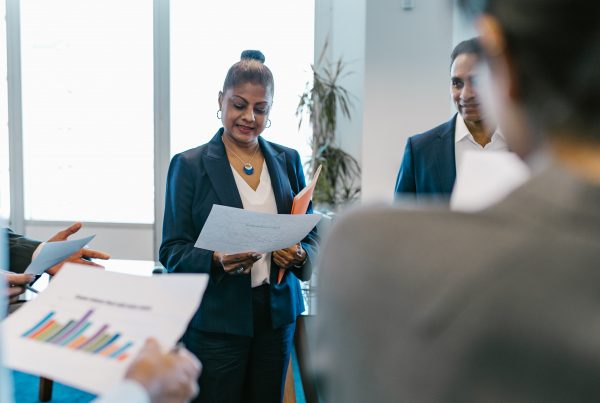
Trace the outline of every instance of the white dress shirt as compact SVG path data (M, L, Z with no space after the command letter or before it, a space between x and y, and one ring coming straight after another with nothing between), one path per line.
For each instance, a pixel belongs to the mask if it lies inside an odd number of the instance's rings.
M269 172L265 162L264 161L259 184L256 190L253 190L236 170L231 166L233 174L242 202L244 209L256 212L271 213L277 214L277 207L271 183ZM257 261L253 264L251 272L251 282L253 288L270 282L269 277L271 265L271 253L266 253Z
M497 128L492 135L490 142L484 146L477 143L472 135L469 131L463 119L460 114L457 114L455 128L455 151L456 171L456 175L458 178L461 167L462 159L465 152L471 150L487 152L492 151L508 151L508 147L505 139L503 135Z

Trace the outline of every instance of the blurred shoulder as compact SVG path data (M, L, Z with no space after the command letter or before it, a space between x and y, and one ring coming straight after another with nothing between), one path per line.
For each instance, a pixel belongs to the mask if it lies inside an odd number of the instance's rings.
M441 209L408 209L404 206L374 206L357 209L343 214L336 219L323 250L325 264L342 267L345 271L354 266L358 271L367 266L371 272L376 271L391 273L400 270L438 270L468 257L474 262L487 258L486 252L508 240L513 233L510 220L493 212L474 214L456 213Z

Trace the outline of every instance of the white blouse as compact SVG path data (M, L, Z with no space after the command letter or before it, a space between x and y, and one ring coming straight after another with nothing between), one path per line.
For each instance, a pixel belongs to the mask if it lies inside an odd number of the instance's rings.
M271 213L277 214L277 207L268 169L264 161L259 184L256 190L253 190L236 170L231 166L233 174L242 202L244 209L256 212ZM251 272L251 283L253 288L265 284L269 283L269 276L271 265L271 253L266 253L257 261L253 265Z

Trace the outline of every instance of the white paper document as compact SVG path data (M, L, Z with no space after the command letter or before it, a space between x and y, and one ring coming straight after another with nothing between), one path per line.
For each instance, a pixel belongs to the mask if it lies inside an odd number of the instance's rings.
M322 216L318 214L300 214L296 215L260 213L247 210L223 206L214 204L195 245L199 248L226 253L235 253L250 252L267 253L292 246L301 241L317 224Z
M51 242L46 242L37 256L26 269L25 273L36 275L40 275L53 266L61 262L88 244L96 235L92 235L81 239Z
M510 193L529 179L531 174L529 168L516 154L508 152L486 152L470 151L465 153L462 162L460 173L457 178L451 198L450 205L452 210L468 212L482 210L502 200Z
M172 348L184 332L189 321L199 305L208 280L208 274L175 274L147 277L116 273L74 264L66 264L44 292L11 315L0 324L1 337L4 343L4 365L13 369L46 377L77 388L98 394L104 393L121 380L127 368L148 337L155 337L165 350Z

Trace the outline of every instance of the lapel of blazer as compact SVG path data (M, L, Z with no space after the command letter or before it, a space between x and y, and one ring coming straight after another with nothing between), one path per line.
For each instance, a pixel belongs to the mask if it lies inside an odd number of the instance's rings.
M221 128L209 142L207 148L207 153L203 155L204 166L212 185L212 187L222 205L239 208L243 208L243 206L226 153L224 145L221 139L223 129Z
M279 214L289 214L291 211L292 191L287 172L287 161L284 152L278 152L272 147L270 143L265 140L260 136L258 139L269 173L278 211Z
M454 136L456 119L457 115L456 115L443 126L439 133L435 143L436 167L439 189L444 193L451 193L453 188L456 177L455 148L455 140Z

